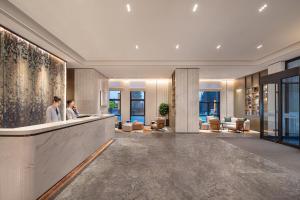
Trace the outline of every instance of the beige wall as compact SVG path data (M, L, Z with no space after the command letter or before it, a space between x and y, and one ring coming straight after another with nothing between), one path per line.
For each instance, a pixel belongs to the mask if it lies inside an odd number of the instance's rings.
M280 72L285 70L285 62L283 61L279 61L281 62L278 62L268 66L268 73L269 75L275 73Z
M221 86L221 94L220 111L220 117L222 120L225 116L229 117L230 116L234 116L234 82L232 81L222 81Z
M148 79L140 80L129 80L115 79L109 81L109 88L113 90L121 90L121 113L123 122L130 120L130 91L137 90L141 90L145 91L145 124L149 124L159 116L159 111L158 111L160 103L168 103L169 81L171 81L167 79L159 80L161 79L155 80L146 80Z
M79 111L82 114L96 114L100 113L107 113L108 107L108 79L100 73L93 69L75 69L74 87L75 89L74 91L75 101ZM102 94L102 99L103 105L100 109L100 90Z
M243 77L244 78L240 78L236 80L235 79L234 88L234 97L235 101L234 106L234 116L237 117L241 118L245 116L245 78Z

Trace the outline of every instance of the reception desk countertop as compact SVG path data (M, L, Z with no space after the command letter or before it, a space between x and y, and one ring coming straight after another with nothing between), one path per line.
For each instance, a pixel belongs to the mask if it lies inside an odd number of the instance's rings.
M81 124L88 123L94 121L105 119L110 117L114 117L114 115L108 114L103 114L100 116L95 115L93 116L87 117L70 120L58 122L48 123L23 127L15 128L0 128L0 137L4 136L5 137L22 137L38 135L44 133L51 131L57 130Z

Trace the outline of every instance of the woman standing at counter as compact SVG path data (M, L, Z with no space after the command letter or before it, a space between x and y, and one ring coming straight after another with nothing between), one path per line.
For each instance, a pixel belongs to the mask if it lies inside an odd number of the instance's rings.
M53 100L53 104L47 108L46 113L46 123L56 122L61 121L61 116L60 112L59 107L61 103L61 98L60 98L56 96L54 96Z
M75 108L75 104L74 100L68 100L67 103L67 107L66 114L67 120L74 119L76 119L79 115L79 114L76 107Z

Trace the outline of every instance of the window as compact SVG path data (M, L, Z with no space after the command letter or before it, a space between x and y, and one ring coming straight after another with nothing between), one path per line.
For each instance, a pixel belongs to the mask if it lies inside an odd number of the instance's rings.
M300 57L296 58L295 58L286 62L286 69L297 68L295 67L300 67Z
M220 92L218 91L201 91L199 94L199 100L200 98L199 107L199 115L200 119L204 122L207 122L207 116L214 116L220 118Z
M113 114L118 117L118 121L122 121L121 114L121 91L117 90L113 90L109 91L109 113Z
M145 124L145 92L143 91L131 91L130 94L130 121L132 122L137 121L142 123Z

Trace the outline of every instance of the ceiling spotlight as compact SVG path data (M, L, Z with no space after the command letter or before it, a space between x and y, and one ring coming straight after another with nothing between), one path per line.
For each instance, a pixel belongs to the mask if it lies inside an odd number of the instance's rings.
M127 11L130 12L131 12L131 8L130 4L126 4Z
M198 4L194 4L193 8L193 12L196 12L198 8Z
M265 4L258 9L259 12L263 12L268 6L269 5Z
M135 45L135 49L137 49L138 51L139 47L138 45L137 45Z
M257 46L257 49L260 49L264 46L261 44Z
M215 48L218 50L223 46L219 45Z
M177 49L181 48L180 47L178 43L175 47Z

